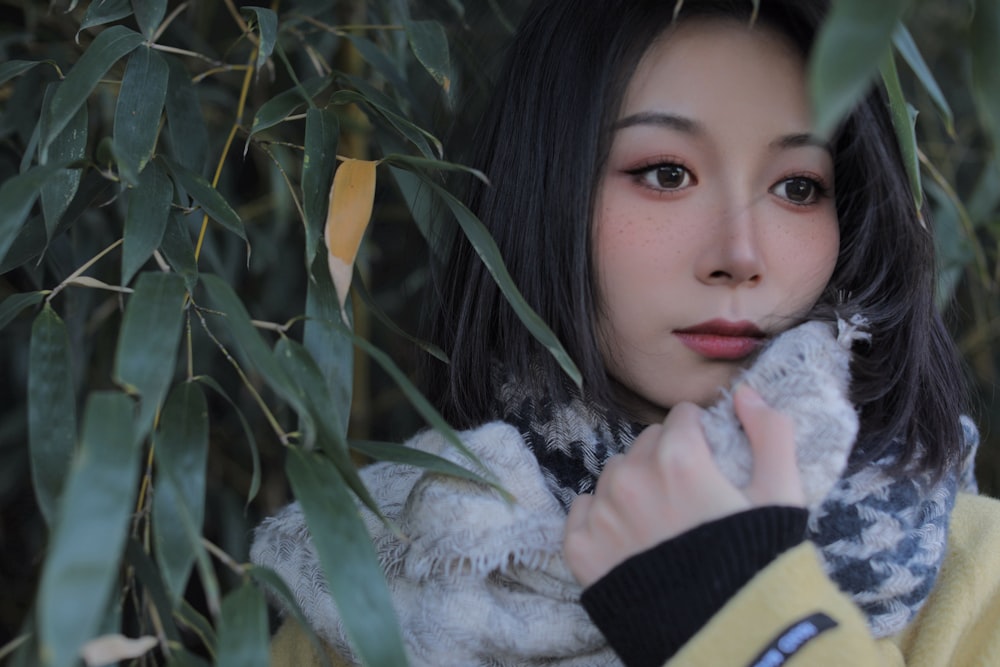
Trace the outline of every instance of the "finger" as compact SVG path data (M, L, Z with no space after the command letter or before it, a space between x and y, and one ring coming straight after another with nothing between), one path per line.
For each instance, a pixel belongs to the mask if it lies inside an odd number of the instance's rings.
M641 431L625 454L632 458L643 458L652 456L658 447L664 428L663 424L657 423L650 425Z
M797 463L794 422L786 415L768 405L756 390L745 384L737 388L734 394L734 408L750 442L753 458L753 467L750 483L746 489L747 497L756 504L771 504L804 505L805 500Z
M576 497L572 503L565 524L565 531L567 535L571 532L582 529L586 523L589 511L594 499L593 495L587 494L581 494Z
M664 422L658 454L661 462L674 466L702 468L709 464L715 468L701 422L702 409L693 403L682 402L673 407Z

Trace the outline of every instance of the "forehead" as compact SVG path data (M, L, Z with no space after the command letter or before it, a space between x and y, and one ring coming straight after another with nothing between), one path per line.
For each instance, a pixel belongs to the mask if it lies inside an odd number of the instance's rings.
M800 108L805 104L805 59L789 38L772 27L759 24L751 26L740 20L725 18L692 18L666 29L650 46L641 59L628 84L622 106L622 115L668 104L678 108L697 102L711 106L738 106L747 100L760 100L764 91L776 109L789 102Z

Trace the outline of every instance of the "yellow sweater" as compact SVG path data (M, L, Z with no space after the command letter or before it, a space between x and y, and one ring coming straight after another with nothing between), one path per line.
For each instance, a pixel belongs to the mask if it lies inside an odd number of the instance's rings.
M949 667L1000 666L1000 501L979 496L960 495L953 514L947 555L935 587L917 618L900 635L877 641L871 638L861 611L825 576L814 548L807 542L785 553L757 575L666 664L670 667L766 667L773 664L788 667L820 666L879 667ZM286 622L271 642L273 667L305 667L322 664L302 627L292 622ZM800 621L822 613L837 625L816 634L791 631ZM331 667L347 664L328 651ZM786 649L786 653L766 653L771 644ZM788 656L779 662L775 656Z

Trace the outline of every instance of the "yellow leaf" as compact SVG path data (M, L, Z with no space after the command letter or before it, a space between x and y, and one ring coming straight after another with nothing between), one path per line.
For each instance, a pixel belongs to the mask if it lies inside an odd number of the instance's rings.
M336 170L330 192L328 213L325 229L325 238L328 249L328 263L332 279L337 292L342 313L346 323L346 315L343 310L351 282L354 262L364 234L372 215L376 178L376 161L346 159Z
M117 663L123 660L138 658L144 655L160 643L156 637L148 636L131 639L118 634L100 636L90 641L81 648L81 656L89 667Z

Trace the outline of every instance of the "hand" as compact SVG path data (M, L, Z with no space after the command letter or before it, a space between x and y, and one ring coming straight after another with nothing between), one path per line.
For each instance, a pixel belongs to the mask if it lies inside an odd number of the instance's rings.
M770 505L804 506L805 501L796 461L793 420L767 405L756 391L743 384L734 393L734 408L751 444L754 463L750 483L741 490L732 485L716 467L700 425L701 408L686 402L674 406L664 422L646 427L626 454L613 456L607 462L593 495L581 495L575 500L567 518L563 552L571 572L585 588L626 559L699 525L752 507Z

